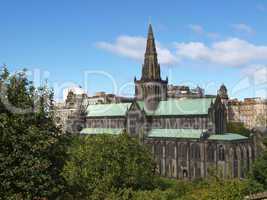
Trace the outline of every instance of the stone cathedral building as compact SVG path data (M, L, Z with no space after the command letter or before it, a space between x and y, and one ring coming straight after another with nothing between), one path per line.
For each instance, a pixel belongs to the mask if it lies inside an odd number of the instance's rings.
M87 106L86 110L86 114L83 120L83 128L80 133L89 135L104 134L120 134L125 131L133 137L138 137L143 144L148 146L154 156L157 166L157 170L160 175L172 178L185 179L192 179L206 177L210 168L220 170L224 178L240 178L244 177L245 172L250 169L251 164L255 156L255 147L252 136L248 138L238 134L226 132L227 115L225 103L228 97L225 93L225 86L221 87L217 96L213 97L190 98L172 99L167 96L168 79L161 79L160 65L158 62L155 41L151 25L149 25L145 54L144 63L142 67L142 75L140 79L134 78L135 88L135 97L132 102L91 105Z

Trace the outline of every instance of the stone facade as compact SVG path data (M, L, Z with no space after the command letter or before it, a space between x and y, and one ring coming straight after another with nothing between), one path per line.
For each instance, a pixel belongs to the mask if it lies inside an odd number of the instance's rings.
M228 111L229 121L236 122L242 122L247 128L252 129L258 127L267 127L267 100L266 100L259 98L247 98L243 100L245 101L234 100L230 100L228 103Z
M245 178L245 173L250 169L251 163L254 159L254 147L252 143L248 141L237 141L233 142L217 141L210 141L203 139L196 140L182 139L168 139L164 138L154 139L145 139L145 142L153 153L157 164L157 170L159 174L172 178L187 179L192 179L206 177L208 174L208 170L215 169L219 170L223 178Z
M61 128L64 132L74 133L78 133L84 126L85 122L85 116L84 118L86 107L87 107L86 103L87 95L83 93L84 94L76 94L74 91L70 90L64 103L57 103L55 106L55 112L54 119L57 126Z
M192 89L188 86L180 85L179 86L175 85L168 85L168 90L167 92L168 98L201 98L205 96L204 91L204 89L197 86L197 87Z
M98 92L93 96L88 96L86 100L88 105L105 104L116 103L125 102L129 102L133 100L131 98L118 96L114 94L108 94L104 92Z

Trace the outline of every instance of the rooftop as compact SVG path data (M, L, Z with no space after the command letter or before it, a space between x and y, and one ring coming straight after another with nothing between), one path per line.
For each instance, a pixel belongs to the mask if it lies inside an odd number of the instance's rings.
M148 137L153 138L185 138L196 139L200 139L201 135L203 131L204 130L198 129L153 129L148 133Z
M206 130L196 129L153 129L148 132L147 138L167 138L186 139L200 139L202 135ZM80 133L83 135L95 135L104 134L117 135L122 134L124 129L116 128L84 128ZM216 135L212 135L208 137L208 140L229 141L240 140L244 140L248 139L248 138L239 134L231 133L224 133L226 134Z
M123 133L123 129L115 128L84 128L80 133L80 134L85 135L95 135L104 134L117 135Z
M242 135L234 133L224 133L226 134L221 134L211 135L209 138L209 140L213 140L228 141L239 140L243 140L248 139L248 138Z
M215 98L198 98L196 99L170 99L166 101L160 101L158 106L156 110L155 111L151 111L146 108L144 101L137 101L138 104L140 108L145 110L146 114L149 116L162 116L167 115L165 116L172 115L204 115L208 114L208 111L210 107L211 103L215 101Z
M90 117L103 117L107 116L108 117L125 116L127 111L131 105L131 103L114 103L112 104L105 104L89 105L87 108L87 116Z

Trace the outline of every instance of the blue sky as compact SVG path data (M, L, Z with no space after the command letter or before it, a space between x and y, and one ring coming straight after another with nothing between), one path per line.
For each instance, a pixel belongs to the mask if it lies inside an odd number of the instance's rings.
M31 0L0 0L1 11L0 16L0 62L7 64L12 72L26 67L35 75L29 74L37 82L47 78L51 87L55 87L57 99L61 97L62 89L70 84L78 84L85 88L91 95L96 91L114 92L125 95L132 92L132 85L134 76L140 77L143 52L149 18L152 23L157 44L163 77L169 76L170 83L179 84L199 85L205 88L207 93L215 93L221 84L225 83L232 98L240 98L258 96L267 97L267 0L226 0L222 1L208 0L197 1L191 0L142 1L138 0L133 1L125 0L108 1L100 0L47 0L43 1Z

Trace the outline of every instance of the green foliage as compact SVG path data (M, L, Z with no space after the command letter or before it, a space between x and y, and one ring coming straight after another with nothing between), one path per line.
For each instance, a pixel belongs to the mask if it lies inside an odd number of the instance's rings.
M247 187L246 183L238 180L225 180L214 178L209 180L208 180L206 184L200 184L200 186L193 187L195 188L181 199L186 200L212 200L216 199L221 200L243 200L246 193L246 189Z
M26 76L25 71L10 75L5 66L0 74L1 101L0 102L0 199L32 199L35 197L52 197L59 193L60 187L63 183L63 179L60 178L59 173L65 162L61 159L64 155L64 145L62 145L63 140L60 136L60 132L53 123L51 110L53 94L48 88L44 87L36 89Z
M190 182L185 181L162 179L161 177L157 183L163 188L157 188L153 190L137 191L131 189L123 189L116 192L111 192L105 199L112 200L122 199L125 200L186 200L212 200L216 199L221 200L243 200L246 195L248 194L247 189L247 182L243 181L235 180L224 180L215 176L210 178L207 180L201 180Z
M257 116L256 120L257 126L264 127L266 127L267 125L267 118L266 114L264 115L265 114L261 114Z
M69 185L69 194L75 199L79 199L87 197L91 199L104 199L107 194L111 191L116 191L122 189L132 188L134 190L138 190L153 189L155 184L154 181L154 169L155 167L153 159L149 152L144 145L139 144L137 140L132 138L126 134L123 134L119 136L110 136L78 137L73 143L69 151L70 160L66 162L62 175L67 181Z
M251 184L253 184L253 186L257 186L258 190L263 190L263 189L267 190L267 151L265 151L261 156L257 158L253 165L250 175Z
M251 134L249 133L251 133L249 129L246 128L242 122L229 122L227 125L227 132L233 133L237 133L247 137Z

